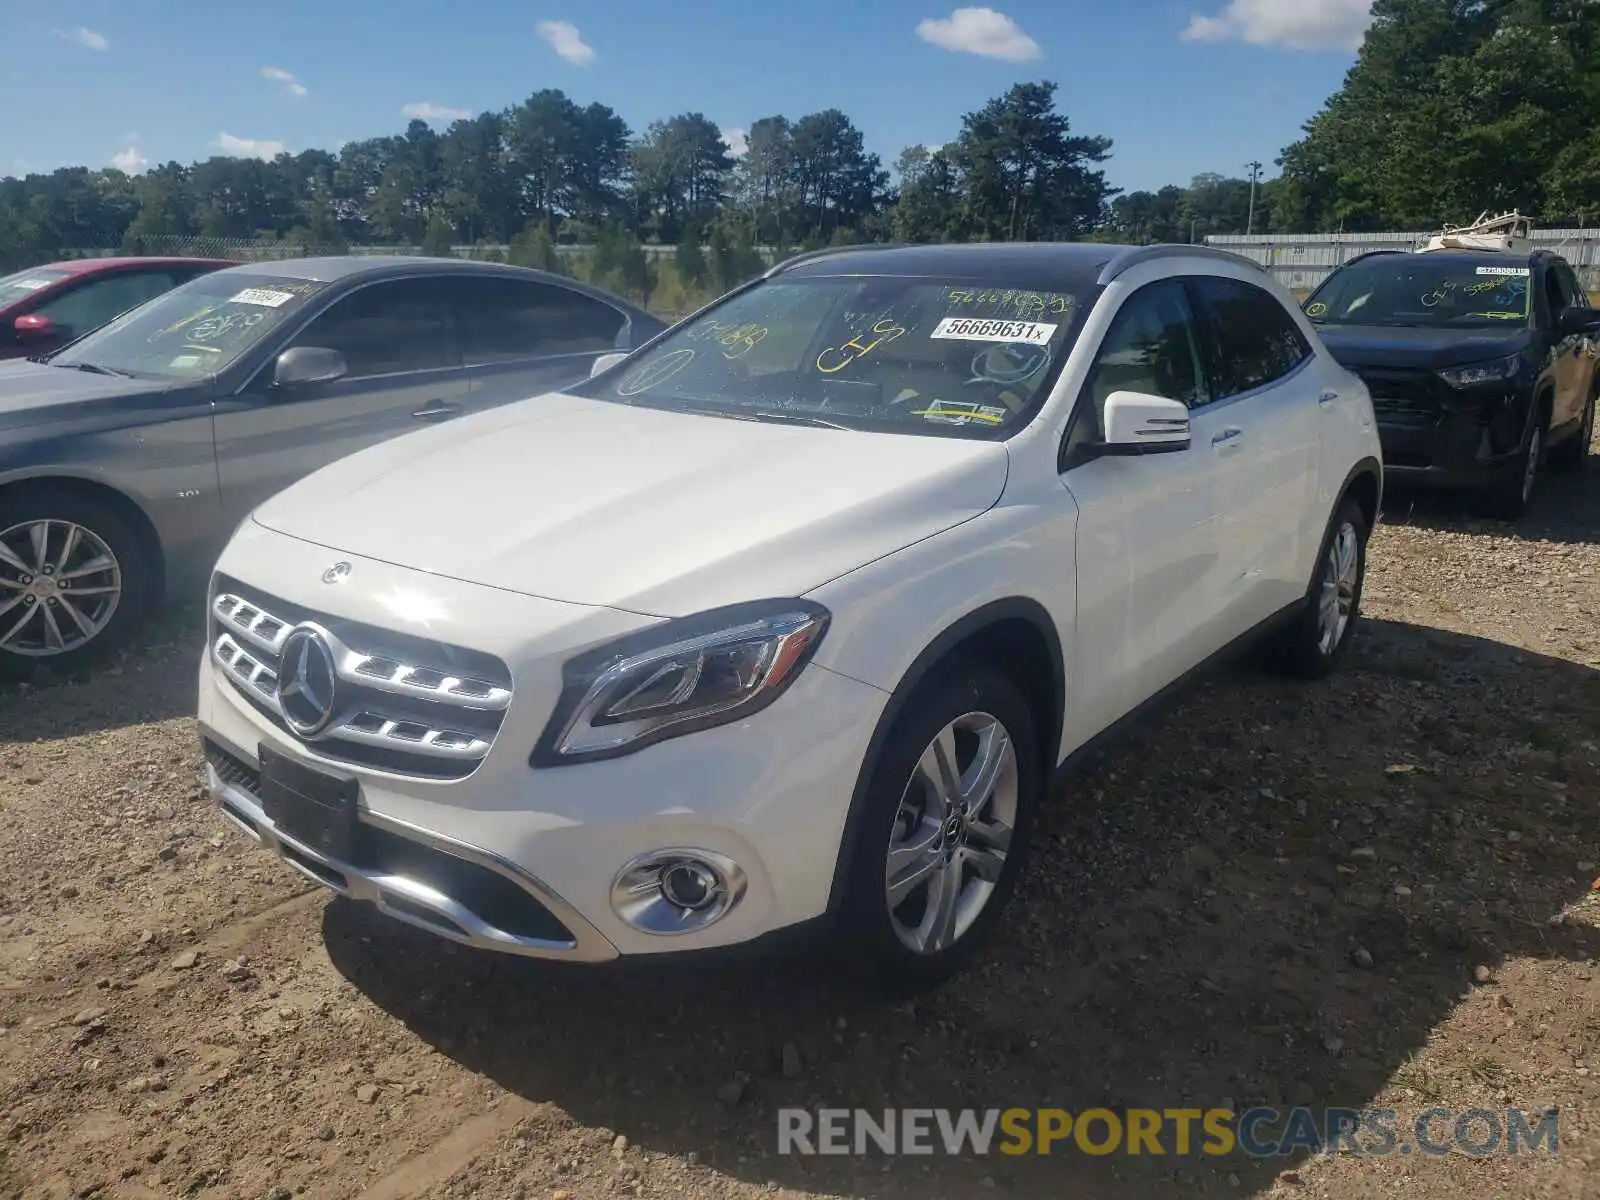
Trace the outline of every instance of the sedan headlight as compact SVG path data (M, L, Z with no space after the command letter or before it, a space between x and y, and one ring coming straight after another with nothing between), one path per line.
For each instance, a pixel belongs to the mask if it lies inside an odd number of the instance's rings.
M564 692L529 761L536 767L598 760L631 753L656 742L747 717L774 702L806 666L827 629L831 614L821 606L800 600L774 600L737 605L666 622L574 658L563 667Z
M1440 370L1436 373L1454 388L1461 389L1481 384L1511 379L1517 375L1521 366L1521 356L1515 354L1500 359Z

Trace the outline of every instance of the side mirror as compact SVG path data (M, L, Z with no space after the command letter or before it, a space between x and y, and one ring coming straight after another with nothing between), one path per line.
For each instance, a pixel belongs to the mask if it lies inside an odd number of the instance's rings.
M1581 308L1568 308L1562 313L1558 323L1560 332L1566 335L1573 335L1593 333L1600 322L1600 311ZM19 322L27 318L19 318Z
M277 357L274 367L273 382L275 386L286 388L331 382L345 376L347 365L341 353L335 350L311 346L297 346L284 351Z
M628 352L609 352L596 357L591 367L590 379L593 379L628 358Z
M50 317L30 314L17 317L12 326L21 341L36 341L59 335L62 331Z
M1188 408L1179 401L1128 391L1117 391L1108 396L1104 408L1105 440L1101 448L1102 454L1123 456L1182 451L1190 446L1190 421Z

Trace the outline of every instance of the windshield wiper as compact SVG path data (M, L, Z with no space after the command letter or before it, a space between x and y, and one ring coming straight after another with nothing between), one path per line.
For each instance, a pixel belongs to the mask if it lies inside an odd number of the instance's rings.
M110 376L129 378L133 377L130 373L87 362L80 362L68 364L53 364L70 369L74 369L88 373Z
M807 414L781 413L758 411L750 415L749 419L848 431L851 427L819 417Z

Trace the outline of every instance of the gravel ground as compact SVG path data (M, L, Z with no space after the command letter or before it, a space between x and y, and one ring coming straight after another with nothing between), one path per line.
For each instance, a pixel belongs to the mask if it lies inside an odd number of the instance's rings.
M749 973L592 974L465 952L316 891L225 827L201 799L192 712L198 617L179 612L113 671L90 681L0 694L0 1197L531 1197L668 1196L1027 1197L1595 1195L1600 1143L1600 891L1600 472L1585 481L1555 479L1520 527L1477 521L1449 502L1394 502L1373 542L1365 622L1346 670L1329 684L1296 687L1239 667L1190 692L1151 736L1094 764L1049 808L1011 929L980 969L913 1005L875 1006L800 962ZM1395 1107L1560 1107L1560 1153L1493 1157L1088 1157L794 1158L774 1153L778 1107L1244 1106L1261 1103Z

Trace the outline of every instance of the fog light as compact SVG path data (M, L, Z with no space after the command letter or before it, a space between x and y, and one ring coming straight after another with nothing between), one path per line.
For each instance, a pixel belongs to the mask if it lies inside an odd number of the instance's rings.
M651 852L633 859L620 870L612 883L611 898L613 909L630 927L655 935L674 935L702 930L720 919L740 901L746 888L746 876L740 867L726 856L703 850L671 848Z

